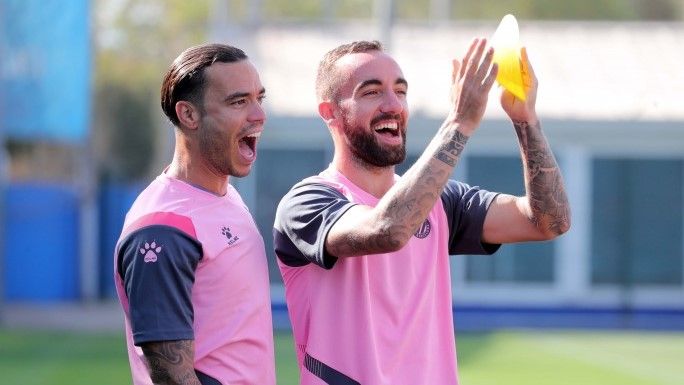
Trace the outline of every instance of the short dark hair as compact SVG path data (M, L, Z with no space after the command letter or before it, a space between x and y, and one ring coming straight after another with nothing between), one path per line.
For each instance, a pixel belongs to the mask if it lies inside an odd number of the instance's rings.
M335 98L341 79L336 75L335 64L341 57L351 54L373 51L383 51L383 45L378 41L357 41L341 45L326 53L323 57L319 64L316 81L316 94L319 100L330 100Z
M175 59L164 76L161 88L161 107L165 114L175 126L179 126L179 120L174 107L178 101L189 101L202 108L204 91L206 83L205 74L205 69L216 62L229 63L237 62L249 58L241 49L223 44L204 44L188 48Z

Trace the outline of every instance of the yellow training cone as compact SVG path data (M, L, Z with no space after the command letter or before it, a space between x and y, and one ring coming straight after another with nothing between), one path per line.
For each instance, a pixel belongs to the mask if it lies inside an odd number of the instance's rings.
M503 87L514 95L519 99L524 101L526 98L526 89L525 84L530 82L523 82L523 76L520 52L521 48L519 37L519 31L517 21L513 15L509 14L504 16L493 36L491 40L491 44L494 49L493 61L498 64L497 82Z

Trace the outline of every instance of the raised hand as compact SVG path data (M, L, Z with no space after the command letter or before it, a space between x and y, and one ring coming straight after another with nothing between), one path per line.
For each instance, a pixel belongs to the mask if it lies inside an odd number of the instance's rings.
M489 92L497 76L497 64L492 64L493 48L489 48L483 58L483 54L487 43L486 39L475 38L471 44L462 62L455 59L453 61L451 93L452 108L447 119L456 122L459 126L459 130L465 135L470 136L478 126L483 116L486 106Z
M486 231L482 238L495 243L551 239L567 231L570 226L570 211L569 204L560 170L546 138L542 131L535 109L538 83L524 47L521 51L522 74L524 88L526 92L526 100L522 101L506 90L501 93L501 105L512 121L519 143L523 164L526 196L522 197L502 197L489 211L493 214L485 224Z
M537 94L538 82L533 69L528 59L526 48L521 48L521 64L523 85L526 93L526 100L524 101L517 98L511 93L503 88L501 95L501 104L504 110L513 122L522 122L535 123L537 119L535 107Z

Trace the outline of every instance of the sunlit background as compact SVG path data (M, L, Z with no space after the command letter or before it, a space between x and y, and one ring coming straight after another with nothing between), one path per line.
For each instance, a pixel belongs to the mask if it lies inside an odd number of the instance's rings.
M493 257L456 256L452 258L455 326L459 332L526 328L680 332L684 330L684 67L684 0L377 0L373 1L295 0L0 0L0 330L21 328L123 331L112 279L113 251L126 211L138 193L172 160L173 130L158 106L162 73L179 53L194 43L223 42L243 48L257 67L267 91L266 107L268 118L253 171L246 179L231 178L251 210L267 245L276 331L289 331L281 279L272 249L271 229L277 202L294 183L325 168L334 154L329 134L317 115L313 81L320 56L338 44L361 39L379 39L399 62L408 81L410 112L407 162L398 168L401 174L416 159L447 113L451 58L462 56L473 36L491 37L502 17L510 12L519 19L521 43L526 46L540 82L537 110L563 172L572 207L572 230L553 242L506 245ZM498 102L498 90L494 90L484 120L453 177L492 190L522 195L523 181L516 137Z

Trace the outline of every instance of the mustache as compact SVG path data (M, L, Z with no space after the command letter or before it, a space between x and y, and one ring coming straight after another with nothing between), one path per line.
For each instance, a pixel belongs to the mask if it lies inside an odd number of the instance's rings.
M263 123L258 123L254 122L256 123L251 123L248 125L240 129L239 135L245 135L251 131L255 128L263 126Z
M395 120L399 121L401 125L403 125L403 121L401 115L397 114L382 113L382 114L372 119L370 124L372 126L384 120Z

